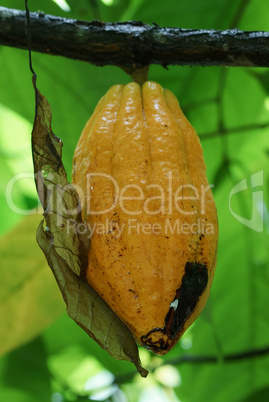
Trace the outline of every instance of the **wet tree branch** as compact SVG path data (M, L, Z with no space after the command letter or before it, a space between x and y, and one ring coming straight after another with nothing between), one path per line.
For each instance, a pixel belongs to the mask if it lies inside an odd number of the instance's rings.
M86 61L96 65L116 65L130 69L137 68L150 64L171 65L200 65L207 66L211 65L226 66L269 66L269 32L245 32L234 29L222 31L208 30L189 30L177 28L163 28L156 25L149 25L136 21L121 23L104 23L97 21L90 22L67 19L40 13L30 13L32 45L32 50L43 53L57 55L69 58ZM0 45L10 46L27 50L27 37L25 23L25 12L17 10L0 7Z

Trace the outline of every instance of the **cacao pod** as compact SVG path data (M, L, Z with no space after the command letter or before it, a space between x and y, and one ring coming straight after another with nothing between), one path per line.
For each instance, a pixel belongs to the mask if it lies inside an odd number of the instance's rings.
M87 280L131 331L137 343L160 355L167 353L202 311L208 298L215 270L218 233L217 213L212 193L207 180L202 148L196 132L182 112L175 96L155 82L147 81L141 86L135 82L111 87L105 96L101 99L81 135L74 154L72 181L80 195L83 219L89 226L92 234L88 257Z

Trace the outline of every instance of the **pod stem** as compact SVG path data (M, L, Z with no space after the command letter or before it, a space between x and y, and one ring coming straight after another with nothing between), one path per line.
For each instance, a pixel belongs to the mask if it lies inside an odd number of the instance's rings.
M142 85L148 80L148 76L149 66L144 66L144 67L137 69L134 70L131 74L132 79L139 84Z
M148 79L148 75L149 65L138 68L137 69L136 65L133 65L132 68L120 67L129 75L130 75L134 82L135 82L142 86Z

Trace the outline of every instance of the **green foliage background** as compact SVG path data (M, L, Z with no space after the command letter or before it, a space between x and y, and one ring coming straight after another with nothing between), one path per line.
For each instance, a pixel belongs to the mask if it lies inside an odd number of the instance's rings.
M34 93L31 82L27 51L0 46L0 203L1 211L0 236L1 277L0 298L0 399L7 402L51 401L55 402L85 400L102 390L98 400L129 401L236 402L269 401L269 355L253 359L243 359L227 363L224 358L228 354L234 354L259 348L269 347L269 263L268 246L269 232L268 195L269 171L268 165L269 149L269 74L268 69L173 66L166 70L159 66L150 66L149 79L157 81L174 92L187 116L201 137L208 173L209 182L214 184L213 190L219 214L220 236L217 268L210 298L204 311L174 349L165 358L157 358L143 349L140 354L146 368L159 367L146 379L139 379L130 363L114 361L78 327L66 315L64 305L52 274L35 242L35 233L40 217L35 214L24 216L18 210L37 209L37 200L32 178L30 138L34 112ZM216 7L216 0L165 0L115 0L110 7L97 0L69 0L71 11L66 13L50 0L33 0L28 2L31 11L41 10L51 14L87 20L99 18L104 21L140 20L165 26L202 29L223 29L236 27L245 30L269 30L269 8L265 0L219 0ZM51 104L53 116L53 131L64 141L63 160L70 176L73 151L81 131L101 96L115 83L127 83L130 79L119 67L96 67L82 62L33 53L33 63L38 76L38 87ZM233 216L229 208L229 195L234 185L247 178L248 189L233 196L231 206L234 212L247 219L251 219L252 203L251 175L263 170L263 186L258 188L263 194L263 230L258 232L243 225ZM183 356L217 356L217 363L176 363ZM17 0L0 1L1 6L23 9L24 2ZM29 178L18 180L12 187L10 183L14 175L30 171ZM262 210L262 204L254 205L254 209ZM112 386L109 372L115 376Z

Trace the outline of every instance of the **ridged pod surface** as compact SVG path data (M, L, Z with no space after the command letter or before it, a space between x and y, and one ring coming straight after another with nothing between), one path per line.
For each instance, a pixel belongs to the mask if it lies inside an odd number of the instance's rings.
M106 95L101 99L81 135L74 154L72 181L80 194L83 219L90 227L92 234L88 258L87 280L128 327L139 344L160 355L167 353L202 311L208 298L215 270L218 233L217 213L213 197L206 176L206 168L199 139L194 129L182 112L175 96L155 82L147 81L141 86L134 82L127 85L116 85L110 88Z

